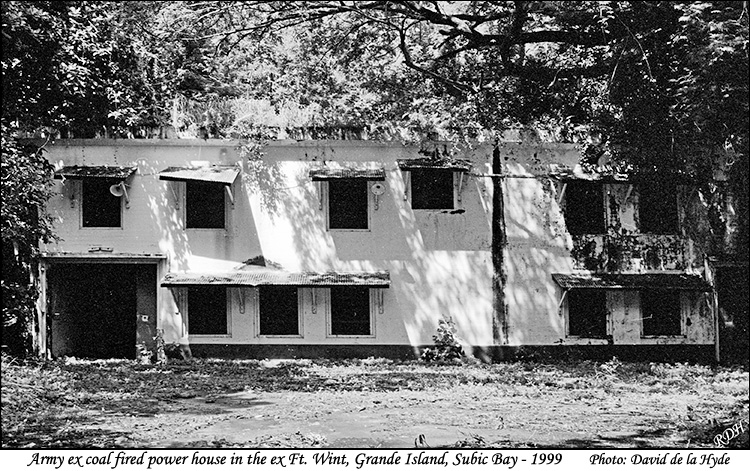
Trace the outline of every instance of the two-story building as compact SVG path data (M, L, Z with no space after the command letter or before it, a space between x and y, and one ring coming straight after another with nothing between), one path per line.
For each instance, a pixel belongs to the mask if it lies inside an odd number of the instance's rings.
M273 141L256 157L241 156L236 142L213 140L68 140L49 146L49 160L55 165L56 195L48 204L60 240L44 247L40 275L39 348L50 356L135 357L138 344L150 349L160 328L166 342L180 344L194 355L246 357L375 356L412 357L431 344L440 319L451 317L466 348L485 358L512 358L520 350L583 351L586 355L713 359L716 346L716 307L703 252L687 229L703 216L692 207L697 196L689 184L650 186L633 177L582 172L574 145L504 142L451 152L441 145L422 148L370 141Z

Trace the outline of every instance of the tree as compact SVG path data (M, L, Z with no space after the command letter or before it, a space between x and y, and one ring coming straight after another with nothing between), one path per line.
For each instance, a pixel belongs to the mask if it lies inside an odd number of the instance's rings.
M64 137L121 136L136 135L144 129L156 127L167 122L168 114L163 105L162 93L170 91L161 82L165 74L154 68L152 58L158 51L149 49L136 30L144 23L137 23L128 16L129 10L119 2L68 2L3 2L3 115L16 122L20 130L34 131L42 127L53 129Z
M190 25L204 44L214 48L213 58L229 55L242 44L277 44L291 35L300 47L296 55L284 55L288 68L270 56L263 61L273 63L280 73L263 77L271 100L321 104L344 121L389 123L449 139L474 138L484 130L500 131L512 126L526 126L546 133L554 139L582 143L587 161L597 163L605 156L615 166L635 170L659 180L670 174L690 174L702 183L705 193L717 161L727 159L736 163L731 172L732 186L739 191L738 214L745 234L738 245L747 245L747 200L741 190L747 186L748 132L748 2L483 2L368 1L364 2L200 2L184 4L176 15L176 25ZM348 96L337 75L343 76L353 93ZM347 110L356 110L359 115L347 115ZM371 99L362 104L361 95ZM346 98L339 104L331 99Z
M51 172L51 166L44 157L40 148L19 145L9 129L9 125L3 123L2 143L3 155L1 166L3 203L0 210L2 225L2 252L3 268L2 287L3 309L3 343L16 352L28 350L28 330L32 327L31 320L37 293L32 277L35 269L34 262L37 255L40 241L49 242L53 237L50 218L41 210L50 196L49 176Z
M18 352L27 350L37 292L34 280L39 242L48 242L54 237L52 222L43 210L50 191L52 173L51 166L43 156L44 148L19 141L19 136L34 135L52 138L58 134L64 137L133 136L166 121L158 77L149 66L143 43L133 40L132 26L122 19L123 5L119 2L1 2L3 43L2 66L3 79L2 96L2 235L3 257L2 285L3 305L3 343Z
M14 133L48 128L50 134L74 137L149 137L152 129L170 123L199 137L236 137L248 140L251 149L291 128L304 129L302 137L334 137L344 128L359 136L417 141L434 137L456 141L488 137L511 127L527 127L559 141L580 142L586 162L612 161L612 165L634 169L658 179L676 171L697 176L709 194L711 170L720 159L732 162L730 186L739 197L735 209L740 222L739 255L747 257L748 79L748 2L615 2L481 1L459 2L392 1L95 2L67 1L63 2L3 2L3 137L15 151L3 153L4 162L15 160L44 176L49 173L34 156L11 143ZM36 179L17 176L27 183L13 190L29 193ZM3 226L3 244L12 246L14 234Z

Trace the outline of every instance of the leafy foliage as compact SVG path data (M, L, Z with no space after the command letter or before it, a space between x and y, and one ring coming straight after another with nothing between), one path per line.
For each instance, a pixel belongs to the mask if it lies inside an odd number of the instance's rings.
M25 150L10 141L28 133L67 137L162 137L163 126L172 125L180 137L239 138L251 163L262 153L263 144L270 139L351 138L417 141L436 138L455 141L490 139L510 128L530 129L545 139L580 143L588 163L611 162L612 166L641 170L658 180L689 172L703 182L702 195L713 195L711 176L717 168L729 174L738 228L736 256L748 257L748 15L746 2L419 2L405 1L86 2L2 2L3 58L3 198L29 199L30 207L14 204L3 210L3 233L4 261L19 269L3 270L3 292L15 307L8 318L20 318L35 297L27 282L37 239L49 236L49 220L28 209L43 200L49 172L36 149ZM707 198L710 213L720 215L719 198ZM722 234L725 221L715 217L714 232ZM10 255L11 247L19 247L19 258ZM274 177L261 169L257 178Z
M2 229L3 263L2 288L3 300L3 343L20 352L28 348L28 334L37 292L33 282L39 241L48 242L53 237L51 219L42 212L50 193L51 167L42 154L44 146L20 144L17 139L28 134L50 138L59 134L65 137L134 136L165 121L163 102L157 76L149 66L145 43L139 42L126 15L128 7L120 2L13 2L2 2L3 55L2 60L3 85L2 134Z
M454 321L450 317L446 319L440 319L437 332L433 337L435 346L424 349L421 355L421 359L428 362L439 361L451 361L462 358L464 355L463 348L456 337L457 329Z
M263 100L276 115L306 116L303 120L281 119L280 128L356 129L358 136L416 141L432 137L456 141L489 138L509 128L527 128L547 139L580 143L587 163L608 162L612 168L640 172L644 177L659 181L685 175L699 179L704 196L713 193L709 187L714 170L729 170L731 188L739 198L735 206L740 232L735 250L746 258L748 215L747 185L748 135L748 11L744 2L428 2L398 1L346 2L244 2L230 6L220 1L185 4L170 10L178 26L173 33L182 40L200 43L201 57L215 65L193 70L205 86L197 93L183 88L186 97L218 96L223 89L210 90L210 73L224 63L247 67L245 74L233 70L235 100ZM708 212L725 212L711 203ZM337 137L318 132L307 136ZM719 225L711 229L718 234L724 230Z
M42 153L42 149L34 146L19 144L13 135L12 126L4 123L2 137L2 159L0 163L0 187L3 203L0 209L3 263L2 289L3 307L2 311L3 331L3 343L16 351L23 351L28 348L30 320L36 298L36 287L31 276L35 268L34 261L38 253L38 241L48 242L54 238L49 217L43 210L50 193L51 166Z
M165 121L162 96L156 95L166 89L161 86L159 71L149 67L148 60L153 54L134 32L132 21L126 19L130 9L119 2L3 2L3 84L4 116L16 121L20 129L33 131L41 127L52 128L64 136L93 137L100 135L123 135L138 133L140 128L157 126Z

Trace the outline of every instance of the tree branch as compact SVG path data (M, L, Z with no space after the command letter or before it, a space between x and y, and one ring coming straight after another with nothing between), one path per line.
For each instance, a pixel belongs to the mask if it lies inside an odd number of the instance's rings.
M416 64L413 60L406 44L406 39L405 28L403 27L399 29L399 47L404 57L404 63L409 67L425 75L433 78L448 86L451 89L460 93L468 93L474 91L469 85L454 81L435 73Z

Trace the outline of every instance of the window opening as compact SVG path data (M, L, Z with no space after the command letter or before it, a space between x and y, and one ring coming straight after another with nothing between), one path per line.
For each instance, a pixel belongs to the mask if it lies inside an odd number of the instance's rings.
M664 183L656 184L644 184L639 186L639 211L640 227L641 233L664 234L676 234L678 231L678 214L676 186Z
M368 229L368 203L367 180L359 179L341 179L328 181L329 221L329 229Z
M681 310L680 295L678 291L652 290L644 290L640 292L641 302L641 311L643 326L643 336L668 336L681 335Z
M192 335L228 335L227 307L227 291L225 287L211 286L204 287L188 287L188 311L189 333Z
M219 183L193 182L186 182L186 195L185 220L186 228L196 228L219 229L225 228L225 194L224 185Z
M413 169L410 176L411 182L411 193L412 197L411 204L413 209L454 209L454 172L449 169Z
M279 286L266 286L259 288L259 306L259 335L299 335L299 323L298 290L296 287Z
M121 227L121 210L122 206L121 197L115 196L110 192L110 186L120 183L120 180L114 179L82 179L82 227Z
M569 233L573 235L594 234L601 234L605 232L603 189L601 183L591 182L569 182L566 188L564 213L566 223Z
M606 294L604 290L595 290L591 289L581 290L574 289L569 291L568 296L568 335L573 336L592 338L604 338L607 334L607 321Z
M370 304L369 288L365 287L333 287L331 290L331 335L338 335L367 336L372 332L371 327Z

